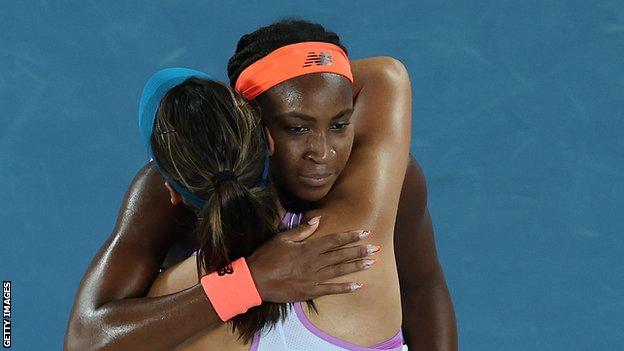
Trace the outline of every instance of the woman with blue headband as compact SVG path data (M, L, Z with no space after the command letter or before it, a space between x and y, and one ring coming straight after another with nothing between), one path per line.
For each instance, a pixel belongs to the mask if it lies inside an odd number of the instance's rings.
M260 245L275 235L280 224L277 207L277 195L262 176L266 167L265 156L269 153L275 155L277 146L272 141L268 146L263 136L259 115L243 97L220 83L203 78L200 72L169 69L157 73L146 86L147 97L141 98L149 103L170 84L183 80L165 93L158 105L154 118L146 118L147 124L152 125L148 144L158 168L166 179L175 201L176 195L197 213L198 257L190 260L194 266L192 277L199 277L215 309L223 320L228 320L245 341L250 342L255 333L266 325L273 325L287 315L287 303L262 302L252 280L242 273L247 271L246 260ZM351 129L337 122L327 128L334 142L345 145L338 149L341 161L337 163L325 161L322 166L336 166L332 170L339 174L347 161L353 136ZM234 291L240 299L253 293L257 298L241 311L237 302L232 301L231 296L219 297L222 291ZM173 287L172 280L175 276L167 272L155 283ZM361 260L356 263L343 263L351 272L366 262ZM351 106L351 90L347 89L344 100ZM223 284L226 278L237 286L233 288ZM148 89L157 82L156 94ZM143 116L152 116L151 110Z

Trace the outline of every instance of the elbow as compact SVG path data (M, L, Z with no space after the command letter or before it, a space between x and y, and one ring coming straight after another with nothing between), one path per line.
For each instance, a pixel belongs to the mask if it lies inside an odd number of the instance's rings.
M393 57L389 56L383 56L379 58L379 63L380 71L383 77L397 84L410 84L409 74L405 65L399 60Z
M63 351L94 350L90 346L86 337L87 332L85 327L82 323L75 321L70 320L70 321L65 334Z
M104 331L108 329L96 320L95 312L92 316L72 316L68 324L64 339L63 351L100 351L111 350L110 346L112 341Z

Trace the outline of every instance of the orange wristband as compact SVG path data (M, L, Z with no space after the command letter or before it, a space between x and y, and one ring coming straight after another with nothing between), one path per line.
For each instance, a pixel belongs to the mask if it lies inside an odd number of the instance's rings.
M219 271L213 272L202 277L200 281L203 288L207 296L216 312L224 322L239 314L245 313L249 308L260 305L262 301L254 282L245 259L242 257L234 261L230 265Z

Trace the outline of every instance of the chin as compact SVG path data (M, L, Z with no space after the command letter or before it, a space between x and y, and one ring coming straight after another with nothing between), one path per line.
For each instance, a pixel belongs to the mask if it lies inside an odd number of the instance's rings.
M296 196L300 199L307 202L314 202L322 200L329 192L332 186L328 186L320 188L310 188L312 187L301 188L301 189Z

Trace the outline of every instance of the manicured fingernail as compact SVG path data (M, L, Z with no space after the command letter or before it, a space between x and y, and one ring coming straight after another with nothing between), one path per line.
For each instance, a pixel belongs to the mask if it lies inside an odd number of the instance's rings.
M364 231L361 231L359 235L360 239L366 238L370 233L370 231L366 230L362 230Z
M365 258L364 263L365 268L368 268L373 265L376 261L375 259L366 259Z
M351 287L350 285L351 291L354 291L361 288L362 286L362 284L358 283L351 283Z
M380 250L380 246L374 245L367 245L367 250L368 254L371 254L379 251Z
M319 221L321 217L322 216L317 216L313 218L308 221L308 225L316 225Z

